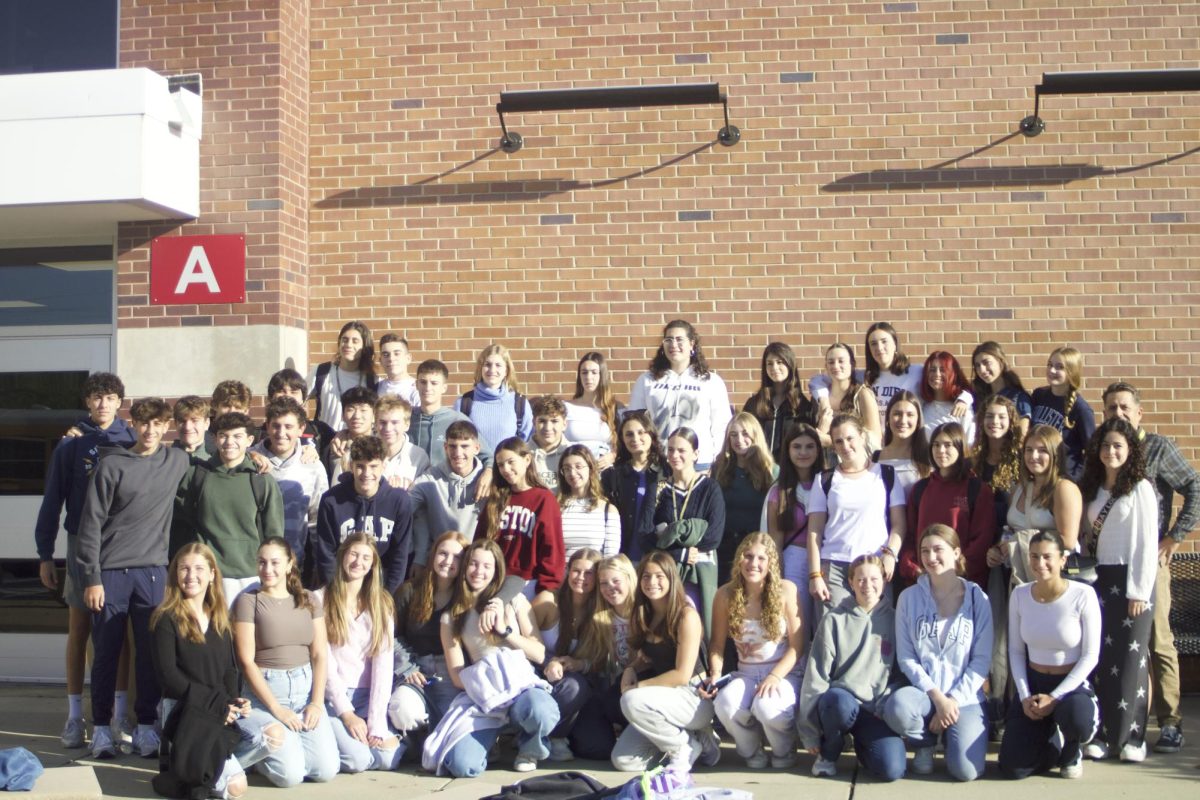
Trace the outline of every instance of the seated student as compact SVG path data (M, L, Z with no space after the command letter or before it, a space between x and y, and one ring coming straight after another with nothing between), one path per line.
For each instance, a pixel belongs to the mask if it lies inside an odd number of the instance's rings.
M393 594L403 581L407 570L411 541L412 519L412 504L406 491L389 485L382 477L384 448L382 441L376 436L362 436L353 442L349 452L351 468L320 500L314 552L317 584L323 586L329 582L336 567L335 554L342 541L355 532L365 532L374 536L384 574L384 586Z
M404 750L398 737L389 727L387 713L392 687L394 657L393 650L394 608L391 595L381 586L381 571L373 537L364 533L355 533L341 543L335 557L337 566L327 587L317 592L323 606L330 657L325 689L326 704L337 745L343 772L354 773L370 769L391 770L397 767Z
M533 465L529 444L518 437L511 437L501 442L496 451L492 484L484 511L480 514L474 538L496 541L504 554L507 580L504 590L505 599L522 592L530 600L547 601L562 582L565 568L562 533L561 512L554 495L541 484Z
M406 581L396 593L396 657L394 689L388 705L388 719L395 729L406 735L429 726L436 726L461 690L450 679L440 632L440 618L449 609L456 583L460 577L463 553L470 541L458 531L447 530L433 542L429 567L418 577Z
M267 403L282 397L290 397L304 408L308 395L308 387L303 376L295 370L285 368L273 374L269 381L267 391ZM306 446L312 445L318 455L323 452L325 447L335 434L333 429L318 419L308 419L301 434L301 443ZM266 431L260 431L260 440L266 439Z
M958 781L971 781L983 775L988 742L988 728L982 688L988 676L992 647L992 619L988 598L977 584L965 578L967 566L956 531L951 526L938 523L924 528L916 548L924 571L915 584L902 592L898 603L896 635L900 669L911 684L892 693L882 712L890 728L915 744L913 772L921 776L933 772L934 749L939 737L944 741L947 772Z
M101 459L88 483L79 523L76 558L83 603L91 613L94 656L91 678L93 730L92 755L100 759L117 755L117 732L110 729L118 663L129 625L136 645L136 712L139 724L133 738L134 751L145 757L157 757L159 742L155 727L160 689L153 670L149 621L154 608L162 602L168 556L170 524L177 487L188 468L189 458L180 450L162 445L162 437L170 427L171 409L163 400L155 398L135 401L130 413L137 440L130 448L100 448Z
M476 777L486 769L489 751L505 722L518 726L518 752L512 767L517 772L533 771L549 753L547 737L558 721L558 709L544 681L537 679L528 662L541 664L547 651L539 636L528 601L519 594L506 603L499 596L505 578L504 557L495 541L477 540L464 553L464 565L449 609L441 617L441 635L451 681L464 691L425 742L422 765L435 773L447 772L454 777ZM510 704L492 709L489 704L502 689L510 693ZM503 672L507 683L502 688L495 683L498 672ZM516 660L505 653L515 650Z
M709 685L721 677L728 638L735 643L738 659L732 680L718 692L702 687L701 696L714 696L714 711L736 743L738 752L750 769L765 769L769 763L774 769L790 769L795 763L795 709L801 678L799 658L802 649L798 591L795 583L782 578L779 553L768 533L756 532L742 539L733 556L732 580L721 587L715 596L713 633L709 646ZM763 747L763 733L771 747L770 761Z
M521 394L512 359L508 349L502 345L492 344L482 349L477 360L474 378L475 384L455 402L455 409L468 416L476 425L485 441L498 441L514 436L528 441L532 432L532 411L529 401Z
M476 500L478 485L486 471L479 457L478 431L470 421L461 420L453 423L447 430L443 447L445 465L432 469L417 479L409 490L413 506L413 565L423 567L427 565L434 531L456 531L473 533L477 525L481 504Z
M817 757L812 768L813 776L826 777L837 775L837 763L846 734L852 735L858 762L879 780L893 781L903 777L905 770L905 742L880 718L890 690L895 654L895 611L884 589L884 563L876 554L856 557L846 574L854 594L823 615L815 632L797 709L797 728L804 748Z
M384 476L390 485L408 490L414 481L429 470L431 463L427 453L409 440L407 436L412 416L412 406L404 399L391 395L379 396L375 406L374 413L376 432L385 446Z
M430 359L418 365L416 385L420 400L420 408L414 408L413 418L408 433L410 441L424 450L430 457L432 467L445 466L445 453L443 448L448 428L456 421L470 421L469 417L454 409L443 406L442 400L448 388L448 369L441 361ZM485 466L490 465L492 453L490 445L482 435L476 435L480 448L480 457Z
M380 361L386 375L378 380L375 390L380 397L394 396L404 400L413 408L419 405L420 399L415 384L415 379L408 372L412 359L407 339L396 334L388 333L380 339Z
M306 381L311 396L316 398L316 418L336 431L344 427L341 402L342 393L353 387L360 387L374 392L377 380L374 370L374 345L369 328L361 321L352 321L343 325L339 333L337 353L333 359L316 365Z
M556 396L548 395L536 399L533 404L534 412L533 432L529 442L532 446L535 468L546 487L553 492L558 490L558 469L561 458L571 443L566 440L563 435L566 425L566 405Z
M262 544L257 555L259 587L243 592L232 605L235 650L251 708L240 726L247 740L236 752L244 768L253 766L273 784L284 788L297 785L306 779L321 782L331 780L339 770L338 748L324 704L329 654L323 610L318 598L302 588L296 561L286 541L275 536Z
M251 419L243 413L231 412L217 416L212 426L217 440L216 455L206 462L193 463L180 485L183 495L181 529L187 532L181 544L199 540L213 549L222 572L226 599L232 603L241 591L257 582L256 555L259 545L268 538L284 535L284 508L282 495L277 481L258 473L246 451L253 442Z
M266 438L254 444L251 450L265 456L271 465L270 474L278 484L283 499L284 536L295 553L303 576L306 551L311 547L309 541L315 532L320 499L329 488L326 472L322 465L314 461L306 463L301 459L305 449L300 444L302 432L306 427L307 416L303 407L292 398L282 397L269 402L266 411Z
M85 380L82 393L89 417L75 423L81 436L64 438L54 450L45 484L45 491L35 526L36 551L40 560L40 579L45 588L55 592L60 586L54 559L55 546L64 504L66 508L66 579L62 588L62 597L68 608L68 635L66 653L66 674L69 711L62 735L63 747L83 748L85 730L82 708L82 698L87 640L91 630L91 614L83 603L81 578L76 558L78 529L89 479L97 464L100 447L127 447L137 441L133 431L118 414L125 392L124 385L116 375L98 371ZM123 700L127 689L128 666L118 671L117 700ZM114 712L117 720L124 720L126 712L122 701Z
M1063 778L1079 778L1082 774L1082 747L1098 733L1100 712L1096 696L1087 679L1098 663L1101 646L1101 609L1093 587L1068 579L1062 573L1069 553L1059 532L1045 529L1033 535L1028 546L1028 569L1034 581L1017 586L1010 596L1008 610L1009 666L1019 701L1010 704L998 761L1001 772L1006 778L1019 779L1059 766Z
M239 380L224 380L217 384L213 391L210 403L210 412L213 419L227 413L249 414L252 400L252 394L247 386ZM204 446L204 451L210 456L216 453L217 449L215 434L210 428L205 431Z
M648 553L638 566L638 582L631 618L629 645L636 654L621 676L621 711L629 723L617 740L611 754L612 763L619 771L642 772L666 756L669 770L684 775L698 759L705 766L714 766L720 758L719 741L712 728L713 708L711 699L702 696L692 684L704 667L700 651L703 635L702 619L686 598L675 562L666 552L658 551Z
M336 484L343 473L349 472L350 465L348 455L351 443L360 436L373 436L375 424L374 408L378 398L373 391L360 387L353 387L342 394L341 401L343 427L330 442L322 457L331 484Z
M182 746L186 737L209 735L207 730L197 731L187 723L187 708L222 713L223 726L233 728L250 709L249 701L239 696L239 675L235 658L230 620L221 586L220 573L212 551L203 544L193 543L183 547L172 560L168 568L163 602L152 614L150 624L154 639L153 661L163 697L162 720L165 738L175 746ZM234 754L239 735L233 734L224 764L209 786L213 797L234 800L243 796L247 788L245 772Z

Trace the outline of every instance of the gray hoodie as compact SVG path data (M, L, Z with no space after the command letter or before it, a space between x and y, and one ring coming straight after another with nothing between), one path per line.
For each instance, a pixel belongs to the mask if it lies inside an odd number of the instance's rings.
M168 562L169 535L177 489L192 460L183 449L160 445L153 454L142 456L123 448L102 448L100 461L88 485L80 521L76 556L84 585L88 587L101 585L101 570L156 566L165 566Z
M810 655L799 697L796 724L803 746L809 748L820 747L821 732L818 720L818 700L830 688L844 689L856 697L867 710L877 714L881 711L889 691L896 654L895 639L895 611L886 594L870 613L859 607L853 596L847 598L838 607L822 615L810 649Z
M449 407L442 407L431 414L426 414L417 406L413 411L408 437L411 442L425 451L429 456L432 466L436 468L445 468L447 463L444 447L446 430L456 421L471 421L469 417ZM491 445L480 436L479 440L480 450L480 458L486 467L491 464L492 453Z
M432 541L447 530L457 530L470 539L474 536L481 505L475 501L476 489L484 467L480 459L476 458L471 472L465 478L454 474L446 464L436 466L416 480L408 491L413 504L413 563L426 566Z

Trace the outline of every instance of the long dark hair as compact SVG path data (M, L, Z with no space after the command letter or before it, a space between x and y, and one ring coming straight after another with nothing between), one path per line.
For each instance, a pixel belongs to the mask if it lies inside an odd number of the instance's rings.
M374 374L374 344L370 330L365 323L356 320L345 323L339 331L338 341L339 346L334 358L333 363L345 369L359 371L365 375ZM363 344L356 365L340 365L340 339L348 330L355 330L360 334Z
M275 547L282 550L289 562L289 566L285 581L285 586L288 593L293 598L294 608L304 608L312 610L313 606L308 591L304 589L297 560L294 552L289 543L281 536L272 536L263 541L258 549L258 553L268 547Z
M493 482L486 502L485 517L487 524L487 536L491 540L498 535L501 515L508 504L513 492L512 486L503 476L494 461L493 466ZM532 451L528 443L517 436L507 438L500 442L495 451L496 458L503 451L513 452L521 457L530 456L530 461L524 477L531 488L545 488L532 459Z
M797 372L794 352L787 344L780 342L771 342L765 348L762 355L760 369L760 386L753 399L752 409L755 416L761 420L774 418L774 406L773 399L774 383L768 376L766 366L768 357L775 357L787 366L788 373L785 379L783 395L784 401L790 409L794 418L804 416L807 410L807 399L803 394L801 381Z
M555 654L561 656L569 654L572 640L578 640L584 627L595 613L598 594L598 567L603 558L602 554L592 548L580 548L569 556L567 563L563 582L556 593L556 600L559 610L559 636L555 649ZM572 593L567 577L570 573L571 565L580 560L591 561L597 578L596 585L586 600L580 618L576 619Z
M973 350L971 358L972 376L972 387L977 400L983 401L995 392L990 385L984 382L978 375L974 365L980 356L989 356L993 358L999 363L1004 384L1008 388L1018 390L1022 392L1026 391L1019 376L1011 368L1007 358L1000 344L994 341L989 340L981 343Z
M862 386L855 374L857 363L852 350L848 345L841 342L836 342L825 349L825 357L834 349L841 349L847 352L850 363L850 370L851 374L849 386L844 394L839 408L833 409L834 413L841 412L858 413L855 402L858 390Z
M1095 499L1099 489L1104 485L1106 470L1100 459L1100 451L1104 440L1109 433L1119 433L1126 441L1130 454L1119 470L1111 493L1113 497L1119 498L1131 493L1139 482L1146 477L1145 460L1136 429L1126 420L1119 418L1105 420L1097 429L1087 445L1085 464L1080 486L1081 492L1085 501L1090 502Z
M691 345L690 365L697 378L704 381L709 377L710 370L701 348L700 338L691 324L682 320L672 320L663 327L663 338L670 329L682 329L686 331ZM670 369L670 363L665 353L664 346L660 340L657 351L650 364L649 370L655 380L660 378Z
M677 642L679 624L688 603L677 566L672 556L661 550L656 550L644 555L637 567L637 585L634 590L634 604L630 619L629 640L633 649L640 649L650 636L663 640ZM654 612L651 602L641 590L641 580L647 566L653 563L668 577L667 610L659 624L652 627Z
M580 399L584 392L579 372L585 362L591 362L597 365L599 373L599 380L595 395L595 404L605 422L614 436L617 429L617 409L618 405L613 390L605 356L597 351L589 351L582 356L577 364L575 376L575 389L572 399Z
M928 476L932 470L932 463L930 459L928 439L924 430L923 407L921 400L914 394L908 391L900 391L893 395L885 410L883 446L887 447L893 440L894 436L890 426L890 417L893 407L900 402L907 402L915 408L917 415L917 423L911 439L911 459L922 477Z
M876 322L869 327L864 338L865 354L866 363L864 380L868 386L872 386L879 377L882 368L873 356L869 343L870 336L873 332L881 330L892 337L895 347L895 355L892 363L888 369L892 374L901 375L905 373L909 366L909 361L906 355L902 352L899 338L895 328L889 322Z
M648 469L652 468L661 473L665 473L667 468L663 454L663 448L658 432L647 411L640 409L625 412L617 429L617 447L615 460L616 464L626 463L632 461L632 456L625 444L623 438L623 431L626 424L636 421L642 425L650 437L651 443L647 464Z
M815 480L825 468L824 459L824 451L818 431L810 425L801 423L790 427L783 438L778 480L780 504L777 521L781 529L787 529L793 522L795 509L798 503L795 492L796 487L800 484L800 476L790 458L790 446L793 441L801 437L808 437L815 442L817 454L811 478Z

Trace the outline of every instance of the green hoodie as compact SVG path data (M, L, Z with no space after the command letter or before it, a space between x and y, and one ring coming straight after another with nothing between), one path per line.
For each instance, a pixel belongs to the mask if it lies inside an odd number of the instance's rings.
M205 462L194 462L181 483L183 517L177 532L181 538L174 549L191 541L200 541L212 548L223 577L242 579L255 576L257 570L257 549L268 537L284 535L283 502L277 482L268 475L258 475L255 465L248 457L235 467L227 469L216 456Z

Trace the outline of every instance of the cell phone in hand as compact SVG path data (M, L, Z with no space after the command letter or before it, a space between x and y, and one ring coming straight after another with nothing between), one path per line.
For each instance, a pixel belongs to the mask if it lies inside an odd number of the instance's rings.
M715 681L707 681L707 690L713 692L718 691L729 683L733 678L733 673L727 673Z

